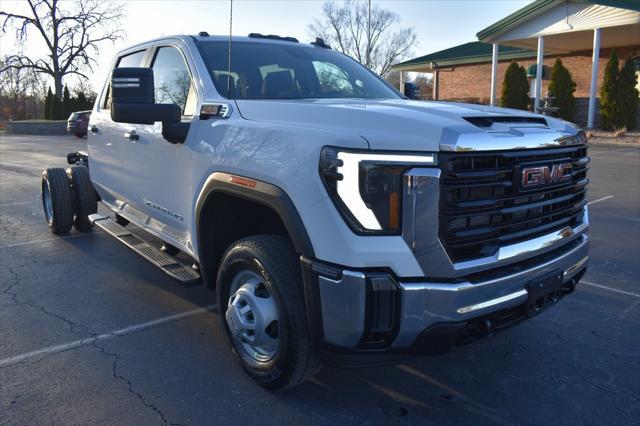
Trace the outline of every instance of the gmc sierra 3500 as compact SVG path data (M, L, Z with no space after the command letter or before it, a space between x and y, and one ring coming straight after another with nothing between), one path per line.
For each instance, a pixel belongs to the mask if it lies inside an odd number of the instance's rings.
M165 37L130 47L118 54L90 117L87 153L69 153L70 169L47 169L42 176L42 197L46 217L54 234L68 233L73 224L81 232L100 227L180 281L199 280L216 289L222 327L232 352L245 371L264 387L291 387L311 377L321 365L367 365L399 361L411 354L440 354L518 323L573 291L586 269L588 254L587 172L589 160L584 132L562 120L526 112L479 105L410 101L359 63L331 49L320 39L305 45L292 38L256 34L231 38L201 35ZM165 242L161 251L126 229L129 222ZM175 255L180 251L193 259L194 267L181 263ZM112 217L97 214L97 200L112 211Z

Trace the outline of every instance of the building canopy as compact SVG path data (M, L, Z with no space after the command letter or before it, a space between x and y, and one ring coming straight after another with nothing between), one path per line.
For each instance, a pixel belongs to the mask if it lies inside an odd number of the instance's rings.
M391 67L399 71L434 72L434 99L438 98L437 92L439 68L484 62L491 62L490 104L495 106L497 99L496 93L498 61L536 57L536 67L530 67L528 74L533 78L534 111L540 111L544 56L550 54L568 54L588 51L592 52L592 60L587 127L593 127L596 107L598 68L601 48L607 48L637 45L640 38L640 0L537 0L477 33L478 41L467 43L397 64Z
M463 44L396 64L392 68L401 71L430 72L436 69L464 64L487 62L492 61L492 44L500 44L498 60L522 59L534 57L539 37L545 37L544 51L548 54L558 54L590 50L593 46L593 30L599 28L602 32L602 48L635 45L640 38L640 0L537 0L477 33L478 41Z
M393 66L394 70L409 71L430 72L438 68L447 67L464 64L469 64L487 62L491 61L492 55L492 45L487 43L479 42L475 41L466 43L400 63ZM536 56L536 52L532 50L506 46L500 49L499 58L501 60L531 58Z

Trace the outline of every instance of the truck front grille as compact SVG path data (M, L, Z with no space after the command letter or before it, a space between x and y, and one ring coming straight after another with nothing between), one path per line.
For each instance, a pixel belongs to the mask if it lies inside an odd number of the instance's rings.
M492 152L440 153L441 181L439 233L440 240L452 261L459 262L493 255L499 247L534 238L570 226L575 226L579 215L586 204L585 196L588 180L586 176L589 160L585 144L570 147L516 151ZM535 166L551 166L562 163L571 163L571 176L562 183L542 185L538 188L527 190L520 189L521 169Z

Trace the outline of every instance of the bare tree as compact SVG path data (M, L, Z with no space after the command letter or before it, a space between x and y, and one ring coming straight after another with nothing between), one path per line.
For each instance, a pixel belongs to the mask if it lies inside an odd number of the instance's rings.
M414 78L413 83L418 87L420 94L420 99L432 99L433 95L433 78L425 74L419 74Z
M42 100L44 93L44 87L43 78L31 69L21 68L8 68L6 71L0 74L0 120L4 120L8 119L17 120L38 116L42 108ZM6 63L6 57L0 60L0 69L4 67Z
M93 89L86 79L78 78L75 84L70 85L73 96L77 98L82 94L86 99L88 104L93 104L97 96L97 94Z
M401 72L397 70L392 69L386 73L384 77L385 80L391 85L396 88L400 88L400 74Z
M334 0L325 0L322 7L323 17L315 19L313 23L308 26L309 33L314 37L320 37L333 47L352 57L375 72L384 77L390 70L391 65L404 58L409 54L411 49L416 43L416 34L413 28L403 28L393 31L394 25L400 22L400 16L393 12L367 2L352 0L346 0L339 3Z
M12 25L16 30L16 38L20 46L24 45L30 29L34 29L49 51L46 58L34 59L24 54L16 54L6 57L6 63L0 72L10 69L27 69L50 76L54 82L55 97L61 98L63 90L63 77L70 75L77 75L87 79L86 73L97 63L94 58L98 51L99 43L106 41L116 41L124 36L124 31L118 28L123 9L121 5L114 2L95 0L78 0L72 10L62 9L60 0L27 0L30 13L23 15L0 11L0 17L4 18L2 24L2 32L6 33Z

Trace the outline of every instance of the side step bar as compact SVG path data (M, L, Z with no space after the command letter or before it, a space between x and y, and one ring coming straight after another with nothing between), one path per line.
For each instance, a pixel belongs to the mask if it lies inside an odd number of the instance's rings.
M93 224L120 241L137 253L161 269L170 276L184 283L190 283L200 279L199 273L192 268L181 263L171 256L152 246L127 230L126 228L118 224L110 218L97 214L93 214L88 217Z

